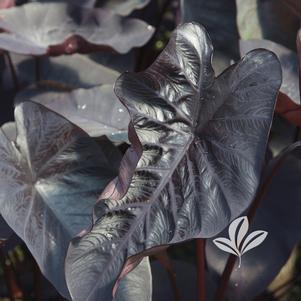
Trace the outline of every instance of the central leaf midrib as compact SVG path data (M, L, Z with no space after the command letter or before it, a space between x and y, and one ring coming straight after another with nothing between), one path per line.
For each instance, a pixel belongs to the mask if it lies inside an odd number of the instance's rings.
M128 239L133 233L135 231L141 220L143 220L149 209L158 198L163 189L167 184L177 167L179 163L183 158L194 140L194 136L190 136L185 146L176 158L173 165L174 167L171 168L168 173L166 173L164 178L159 185L150 199L149 203L143 209L141 214L134 223L121 241L122 241L116 249L116 251L111 253L112 254L106 266L102 271L102 273L104 276L109 267L114 261L115 259L122 250L122 248L128 241ZM90 296L94 293L98 286L98 284L102 282L102 279L100 278L95 285L87 297L87 300L89 300ZM131 204L128 205L131 207ZM125 258L128 259L129 257Z

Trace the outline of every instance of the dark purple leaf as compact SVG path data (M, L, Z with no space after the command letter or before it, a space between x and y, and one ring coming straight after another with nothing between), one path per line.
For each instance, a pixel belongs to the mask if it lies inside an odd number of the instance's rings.
M299 87L298 57L296 53L289 49L281 45L268 40L240 40L240 48L241 56L243 56L248 52L254 49L260 48L264 48L269 50L275 53L280 61L283 73L283 79L282 84L280 89L283 93L288 95L295 103L300 104Z
M90 233L74 239L70 245L66 260L66 278L71 295L78 300L96 301L98 295L105 299L111 296L113 286L123 267L123 274L143 252L197 237L210 237L217 234L248 207L255 194L265 153L267 139L272 118L276 95L281 83L281 70L279 62L274 54L265 50L253 51L215 79L211 64L212 46L205 30L197 24L190 23L182 25L174 32L168 45L155 62L144 73L125 73L117 80L115 88L117 95L128 108L134 125L129 127L129 139L132 145L124 158L120 169L118 181L107 186L94 210L94 226ZM137 163L135 171L131 168Z
M8 32L0 33L0 47L9 51L22 54L41 55L46 54L51 55L55 55L79 53L86 53L98 50L114 50L121 53L127 53L131 48L144 45L149 39L153 33L153 27L138 19L126 19L111 12L100 9L89 9L74 5L70 5L63 3L31 3L1 11L0 27Z
M268 231L268 235L264 243L255 249L243 255L241 268L233 271L230 281L228 292L230 300L244 301L253 300L254 297L264 291L280 271L282 267L288 259L294 247L301 239L301 234L300 230L301 224L300 216L301 208L301 188L300 184L301 170L301 154L299 149L289 156L282 165L279 171L274 177L267 194L257 212L254 220L251 224L251 230L262 229ZM206 252L207 260L211 273L221 275L228 257L225 253L217 249L210 240L207 241ZM272 160L268 169L275 163Z
M88 89L78 89L71 92L62 92L50 90L36 89L29 89L22 92L17 96L17 99L26 100L30 100L42 104L53 111L58 113L73 123L81 128L91 136L98 137L105 135L111 140L115 142L126 142L128 139L127 134L130 118L126 109L114 94L113 87L112 85L105 85Z
M65 283L64 272L64 259L69 241L80 232L90 228L92 208L105 185L116 176L116 171L101 148L88 137L83 131L60 116L37 104L26 102L16 106L15 114L17 133L17 138L13 141L7 131L0 130L0 212L8 224L24 241L38 263L43 273L55 286L61 294L68 297L68 291ZM120 159L116 157L116 162Z

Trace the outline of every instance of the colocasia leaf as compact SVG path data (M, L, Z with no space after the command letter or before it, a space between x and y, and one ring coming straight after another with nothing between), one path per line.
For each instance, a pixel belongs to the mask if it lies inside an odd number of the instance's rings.
M269 50L275 53L280 61L283 73L283 78L281 87L281 91L290 97L295 103L300 104L299 85L299 81L298 58L297 53L281 45L268 40L256 40L240 40L240 48L241 56L243 56L250 51L259 48L264 48Z
M64 277L64 260L69 241L80 232L90 227L93 207L99 194L107 183L115 177L116 171L111 167L116 165L109 161L106 153L83 131L60 116L40 105L28 102L17 105L15 110L16 128L15 132L12 125L0 130L0 213L12 229L23 239L39 265L43 273L55 286L62 295L69 296ZM111 144L104 149L114 148ZM116 163L120 157L115 157Z
M51 55L55 55L79 53L87 53L98 50L114 50L121 53L127 53L131 48L144 45L149 39L153 33L153 27L138 19L126 19L117 15L112 12L100 9L91 9L69 4L63 2L61 3L31 3L1 11L0 28L6 31L0 34L0 48L17 53L23 54L40 55L46 54Z
M107 135L109 139L115 142L127 142L127 130L130 119L126 109L114 94L112 85L103 85L103 86L87 89L78 89L71 92L62 92L39 89L29 89L21 93L17 98L18 99L35 101L60 114L87 132L90 136L99 137L103 135Z
M108 185L94 211L94 226L90 233L73 240L68 250L66 261L66 274L68 286L74 300L98 300L100 295L105 300L110 298L114 284L117 278L133 268L144 252L197 237L210 237L217 234L248 207L256 192L270 128L276 96L281 83L281 68L279 62L274 54L265 50L252 51L236 64L231 67L215 79L211 64L212 46L206 31L197 24L189 23L181 26L174 32L168 45L158 58L146 71L139 73L125 73L117 80L115 89L118 96L128 108L134 124L129 127L129 138L133 146L127 153L121 166L118 181ZM136 170L132 169L135 162Z

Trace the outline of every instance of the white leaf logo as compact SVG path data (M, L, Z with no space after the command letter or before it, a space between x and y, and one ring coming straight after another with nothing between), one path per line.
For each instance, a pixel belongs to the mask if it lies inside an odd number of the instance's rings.
M241 259L242 255L261 244L264 241L268 234L268 232L260 230L255 231L246 236L249 228L249 222L247 217L243 216L236 219L230 224L228 232L229 232L229 238L220 237L213 240L214 243L219 249L237 256L239 258L239 262L238 269L241 265Z

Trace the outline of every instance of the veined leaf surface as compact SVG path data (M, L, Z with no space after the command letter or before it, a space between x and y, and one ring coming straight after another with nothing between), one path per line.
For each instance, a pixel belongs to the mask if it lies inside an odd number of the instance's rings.
M116 163L109 162L107 154L83 131L62 117L40 105L29 102L18 104L15 110L16 126L10 123L0 130L0 210L1 214L10 227L21 237L33 255L43 273L54 285L63 296L69 297L64 274L64 260L69 242L78 233L91 227L93 205L107 183L114 178L117 172L113 167ZM114 146L110 144L105 148L113 150ZM119 161L119 156L115 156L115 160Z
M116 94L129 110L133 123L129 128L129 137L133 147L127 152L120 169L118 180L108 186L94 210L94 226L90 233L73 240L69 248L66 260L66 277L69 289L74 300L97 300L97 296L102 296L104 300L110 298L115 281L133 267L136 260L141 259L141 253L171 244L198 237L211 237L217 234L248 207L254 197L258 184L277 93L281 83L281 70L279 62L274 54L265 50L250 51L246 56L215 79L211 65L212 45L205 30L197 24L189 23L181 26L174 32L168 45L155 62L145 71L137 74L125 73L117 80L115 88Z

